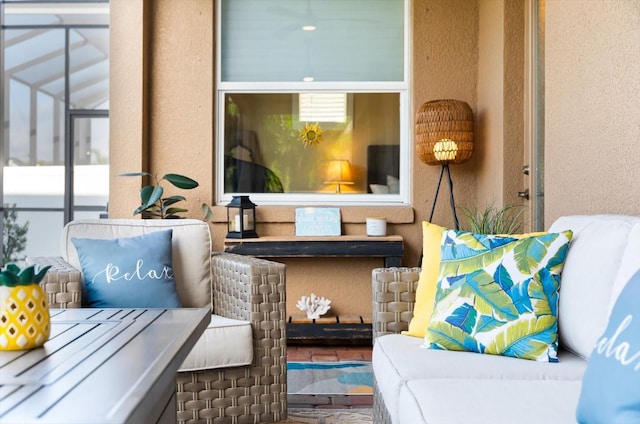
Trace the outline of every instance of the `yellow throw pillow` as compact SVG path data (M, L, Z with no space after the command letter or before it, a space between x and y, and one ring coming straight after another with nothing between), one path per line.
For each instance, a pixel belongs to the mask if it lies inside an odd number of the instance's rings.
M409 329L402 334L424 338L433 310L441 258L441 245L442 233L447 229L423 220L423 256L418 284L416 291L416 296L413 316L409 324Z

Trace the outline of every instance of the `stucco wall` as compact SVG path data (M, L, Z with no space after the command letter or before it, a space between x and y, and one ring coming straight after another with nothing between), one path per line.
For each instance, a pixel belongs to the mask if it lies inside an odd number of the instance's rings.
M545 226L561 215L581 213L610 213L640 214L640 83L640 0L547 0L546 41ZM192 215L197 218L199 202L213 202L213 88L215 19L212 0L111 0L111 167L110 216L118 218L129 217L137 202L140 181L116 176L123 171L182 172L199 180L203 186L189 196ZM521 87L519 14L522 3L509 0L416 0L412 2L413 14L412 102L414 112L427 100L453 98L468 101L476 116L477 142L475 155L469 162L452 168L457 203L462 207L493 200L508 200L521 185L520 94ZM295 297L313 290L334 299L334 308L339 312L367 313L370 309L370 268L378 264L367 260L305 261L289 261L289 311L295 311ZM439 169L413 160L412 206L387 210L392 220L388 231L405 237L406 265L416 265L421 247L420 222L428 217ZM263 207L258 229L264 234L293 234L293 208ZM370 209L343 207L346 233L364 233L364 220ZM452 225L445 186L433 221L443 225ZM225 230L224 224L212 224L216 250L221 248ZM327 268L332 268L332 278L326 278Z
M414 115L424 102L439 99L455 99L467 102L473 111L477 127L478 123L477 94L478 69L478 1L453 0L449 1L413 1L413 103ZM424 220L428 220L441 167L426 165L415 155L413 165L413 203L416 214L416 226L409 231L408 242L417 248L419 254L421 233L420 223ZM458 165L452 165L450 169L453 182L456 205L460 207L469 207L476 203L477 173L481 159L474 146L474 154L468 162ZM449 190L444 180L437 201L433 222L445 226L454 226L449 200ZM417 263L417 256L411 255L411 264ZM479 144L476 131L475 145Z
M212 202L213 156L213 100L215 44L214 39L214 3L209 0L190 0L177 3L170 0L111 0L110 49L110 185L109 216L119 218L130 218L139 201L139 190L143 183L141 178L120 177L120 173L147 171L160 177L168 172L187 175L200 182L201 186L189 192L187 208L193 212L193 216L199 218L200 204ZM173 187L162 184L169 192Z
M148 135L148 92L147 58L148 44L148 20L145 16L145 0L112 0L110 4L111 9L110 36L110 152L109 213L111 217L129 218L139 202L140 179L119 177L118 175L125 172L139 172L148 169L147 139Z
M478 77L479 81L478 94L478 104L476 142L476 151L478 166L478 196L482 204L502 201L503 186L501 178L502 173L504 136L502 131L504 119L504 87L502 51L504 42L504 3L500 1L483 1L480 6L479 17L482 23L479 34L479 50ZM489 22L496 22L497 29L485 24Z
M201 187L189 194L189 208L193 217L200 217L198 205L202 202L212 203L214 182L214 83L215 33L214 2L210 0L111 0L112 33L111 106L111 173L110 216L116 218L130 217L136 203L141 182L116 176L121 172L147 170L161 174L167 172L183 173L199 180ZM479 7L486 2L498 2L501 8L505 0L416 0L412 2L413 56L411 62L412 123L417 109L427 100L451 98L467 101L478 117ZM289 313L296 312L295 303L299 295L313 293L333 299L333 311L340 314L371 314L370 276L372 268L383 264L377 260L283 260L287 265ZM364 234L366 215L386 215L391 221L387 232L402 235L405 241L405 265L416 265L421 251L421 221L428 218L440 168L423 164L417 157L412 161L413 189L411 206L393 208L341 207L345 234ZM479 154L464 164L451 167L457 204L468 207L476 204L480 165L488 159ZM260 235L294 234L294 207L260 206L258 212L258 231ZM452 226L447 187L443 185L433 222ZM225 209L219 205L211 227L216 251L222 249L226 226L222 221ZM497 176L485 179L484 186L490 194L495 186L501 194L505 169L501 165ZM504 25L494 22L504 17L490 14L482 23L490 34L494 31L504 31ZM483 103L481 114L502 114L503 101L493 104L488 100ZM486 63L503 62L504 49L494 46L487 54L500 56L496 60L488 58ZM505 133L503 118L488 133ZM496 74L501 80L511 68L501 65ZM486 146L496 142L492 136L478 142Z
M524 1L482 0L479 4L479 20L478 106L477 123L476 153L478 157L477 178L477 205L480 209L487 205L499 207L503 204L522 205L522 200L517 197L517 192L523 189L523 178L522 169L524 157L523 127L524 53Z
M571 214L616 213L640 215L640 59L640 0L546 0L546 72L545 113L546 118L545 147L545 221L547 226L560 216Z

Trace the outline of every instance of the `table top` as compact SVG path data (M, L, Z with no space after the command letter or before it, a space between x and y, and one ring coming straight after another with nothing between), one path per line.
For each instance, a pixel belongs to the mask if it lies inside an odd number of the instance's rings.
M169 387L174 390L176 372L209 323L211 312L207 309L105 309L83 308L62 310L51 309L51 336L43 347L26 351L0 351L0 423L112 423L141 422L153 412Z
M399 235L376 236L358 235L341 235L339 236L263 236L256 238L246 238L242 239L234 238L225 238L225 243L235 244L240 243L254 243L277 242L292 242L296 243L319 242L332 242L336 243L347 242L370 242L374 243L387 242L403 242L403 237Z
M228 238L224 240L226 252L263 257L391 257L403 257L403 236L395 235L380 237L374 237L363 235L346 235L344 236L269 236L257 238L237 239Z

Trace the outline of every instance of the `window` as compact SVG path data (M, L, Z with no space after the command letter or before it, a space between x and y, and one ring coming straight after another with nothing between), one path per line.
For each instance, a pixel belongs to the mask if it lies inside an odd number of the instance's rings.
M21 0L1 0L0 9L2 29L0 39L2 85L0 89L3 101L0 110L2 120L0 205L5 213L15 213L17 226L28 226L25 247L12 259L19 260L27 256L45 256L57 254L60 234L64 224L74 218L98 218L106 209L108 197L109 139L108 125L109 89L109 5L107 0L65 1L48 2Z
M253 200L270 203L406 204L409 198L409 129L407 0L222 0L218 0L217 136L217 202L226 204L237 193L250 194Z

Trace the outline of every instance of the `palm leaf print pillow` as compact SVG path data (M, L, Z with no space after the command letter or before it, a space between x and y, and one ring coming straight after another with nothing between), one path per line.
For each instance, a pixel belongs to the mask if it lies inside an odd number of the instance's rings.
M442 235L440 267L434 309L425 337L425 346L435 349L466 351L507 356L540 361L557 362L557 341L558 293L561 273L572 235L571 231L556 233L539 233L530 237L485 235L455 230L446 230Z

